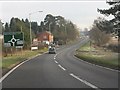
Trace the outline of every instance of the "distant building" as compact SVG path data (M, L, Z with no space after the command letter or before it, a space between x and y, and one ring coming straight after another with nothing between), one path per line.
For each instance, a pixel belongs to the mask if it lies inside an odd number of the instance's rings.
M38 42L44 43L49 45L52 41L53 43L53 36L50 32L46 31L42 32L37 35L37 37Z

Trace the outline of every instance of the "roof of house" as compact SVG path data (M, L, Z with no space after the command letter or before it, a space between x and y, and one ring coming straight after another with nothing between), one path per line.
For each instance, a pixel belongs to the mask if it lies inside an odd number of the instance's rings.
M40 32L38 35L38 36L44 34L42 33L46 33L52 35L52 33L48 31L42 31L44 32Z

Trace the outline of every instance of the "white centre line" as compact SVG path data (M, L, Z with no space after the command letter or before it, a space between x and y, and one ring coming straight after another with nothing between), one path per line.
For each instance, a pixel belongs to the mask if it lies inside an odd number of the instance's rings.
M57 54L53 57L56 58Z
M63 70L65 71L66 69L59 64L58 66Z
M55 60L57 55L57 53L54 57Z
M55 59L55 63L59 63L56 61Z
M86 81L81 79L75 75L71 73L70 74L70 75L80 81L93 88L97 89L99 88L94 85Z

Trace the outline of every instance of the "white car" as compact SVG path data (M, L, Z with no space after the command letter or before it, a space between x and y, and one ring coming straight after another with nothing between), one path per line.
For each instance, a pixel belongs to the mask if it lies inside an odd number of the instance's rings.
M51 47L50 49L49 47L49 54L56 54L56 50L55 47Z

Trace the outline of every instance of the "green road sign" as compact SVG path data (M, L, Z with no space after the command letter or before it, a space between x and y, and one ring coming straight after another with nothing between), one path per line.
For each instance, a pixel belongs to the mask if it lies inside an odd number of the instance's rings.
M24 42L23 33L21 32L8 32L4 33L4 46L7 47L14 47L14 46L19 48L20 46L22 49Z

